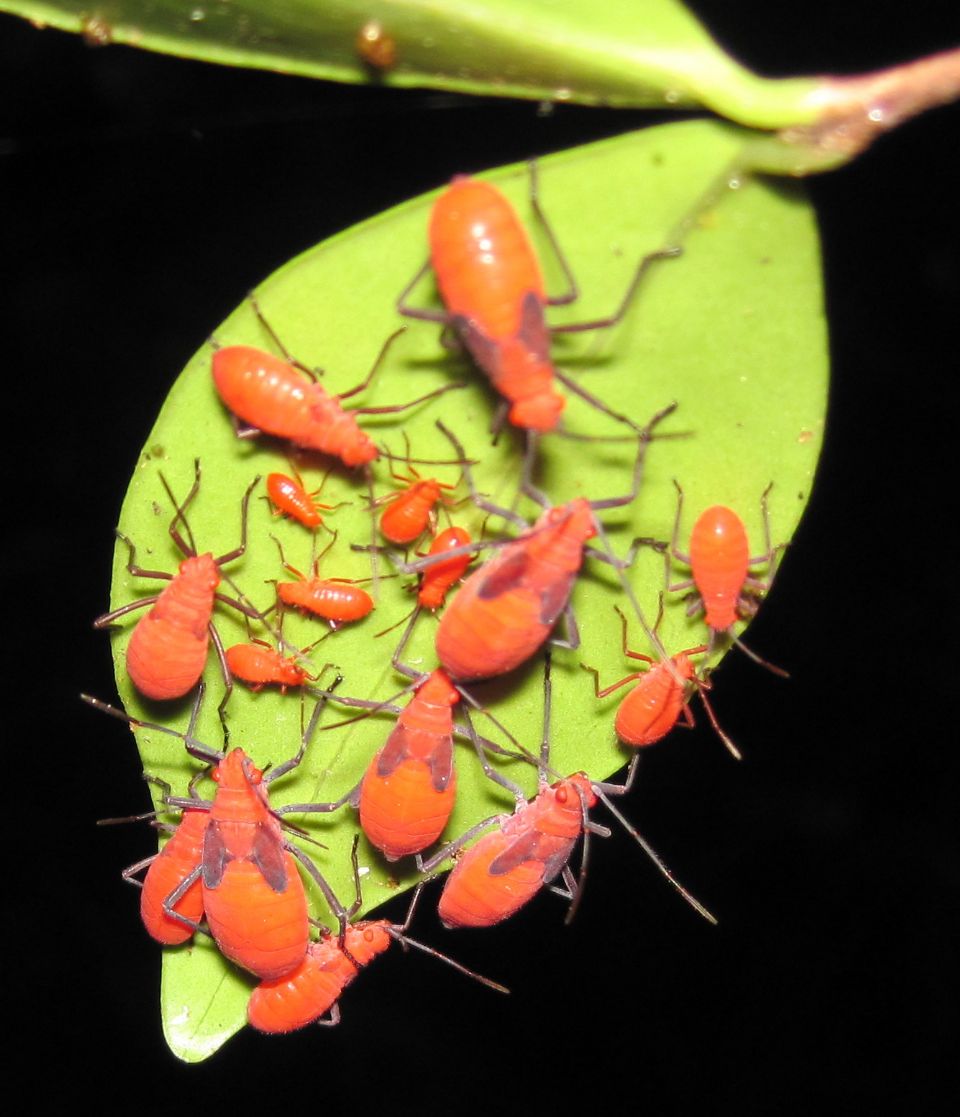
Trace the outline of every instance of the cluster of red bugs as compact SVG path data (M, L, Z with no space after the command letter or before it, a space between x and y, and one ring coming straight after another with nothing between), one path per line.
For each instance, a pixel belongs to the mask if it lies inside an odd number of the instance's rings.
M600 513L633 506L642 496L646 457L678 403L667 403L641 423L614 410L553 364L551 334L609 327L625 316L650 265L679 253L671 247L642 257L618 308L606 318L549 327L545 308L575 301L578 289L539 203L533 166L530 203L569 281L565 294L549 297L528 235L507 198L487 182L459 176L436 201L429 224L430 258L398 298L397 311L410 318L442 323L445 337L463 348L502 400L491 426L496 437L508 422L526 445L516 492L541 509L533 523L480 492L450 409L434 419L453 456L431 464L416 458L405 430L403 455L395 454L360 423L364 417L432 406L455 382L400 404L350 407L345 403L368 388L404 328L389 335L363 382L336 395L321 385L321 373L292 356L251 295L251 306L274 351L212 342L210 383L239 439L262 438L291 459L290 473L268 472L263 494L274 516L291 520L310 573L295 567L280 539L248 538L249 504L262 479L255 476L238 499L239 542L221 556L198 550L190 521L203 478L198 458L190 491L180 500L162 471L158 477L172 510L168 535L184 557L177 572L142 568L136 561L136 542L122 535L129 575L168 582L159 595L133 600L96 619L96 627L112 626L144 608L126 644L126 669L133 687L147 700L164 704L196 693L185 731L126 715L94 697L85 701L131 725L174 737L200 765L182 796L148 772L159 791L156 824L170 834L159 852L124 871L124 878L141 885L141 914L149 935L167 947L186 946L197 933L211 936L223 956L255 978L247 1018L260 1031L277 1032L339 1020L338 998L357 973L393 941L427 951L497 990L504 988L406 935L424 883L450 867L437 907L445 927L484 927L509 918L545 887L569 898L568 921L584 892L588 835L610 833L590 815L601 802L696 910L713 922L612 802L633 784L641 750L662 740L681 720L692 725L691 698L699 694L712 726L734 757L741 753L721 727L710 702L708 660L754 612L772 580L780 549L771 545L766 490L761 497L766 549L751 557L745 526L734 509L713 505L695 519L687 551L681 550L683 491L678 481L674 529L670 540L637 537L623 556L613 551ZM587 557L613 569L628 608L619 612L624 657L646 665L605 687L591 664L597 701L631 683L612 727L632 758L623 784L604 783L581 771L564 775L551 765L552 646L576 650L580 637L570 601ZM619 495L554 504L533 482L543 437L591 438L567 429L565 389L612 421L616 441L633 442L632 469ZM317 818L351 807L375 856L391 863L413 858L422 877L404 924L354 920L362 905L357 840L350 855L356 898L345 905L327 880L333 855L312 834ZM348 724L376 714L396 718L383 744L366 760L361 780L334 799L272 804L267 792ZM228 739L235 682L257 691L268 686L299 693L302 735L294 756L262 769ZM381 579L413 575L413 609L368 639L368 656L410 681L391 701L355 694L336 666L338 632L363 623L375 608ZM543 657L544 729L538 748L518 740L473 689ZM468 743L494 794L512 797L513 813L496 813L458 835L446 834L457 795L456 737ZM658 635L665 595L689 590L688 613L704 612L705 641L668 652ZM649 627L632 587L629 567L644 548L662 555L666 572L657 621ZM200 741L195 734L211 640L222 676L222 750ZM358 503L371 518L371 536L349 540L350 569L321 576L341 533L328 522L342 505ZM255 605L263 587L241 589L233 577L252 546L278 551L272 603ZM434 662L415 666L403 659L414 631L432 622ZM284 637L284 618L293 610L318 620L316 640L301 646ZM216 627L220 603L240 614L249 641L226 647ZM432 266L444 310L411 306L410 293ZM364 482L330 504L320 500L333 469ZM505 757L537 772L533 797L500 770ZM629 648L629 610L642 628L654 654ZM485 525L478 539L460 519L463 505ZM457 468L456 478L424 475L417 464ZM506 538L484 538L491 518L513 529ZM476 717L489 717L499 740L477 733ZM362 712L331 723L328 710L337 705ZM312 491L298 467L326 471ZM392 652L379 639L405 625ZM671 580L676 564L690 568L687 580ZM584 839L578 872L570 863L580 838ZM215 785L208 799L198 789L206 778ZM323 666L310 655L322 643ZM318 531L331 537L317 552Z

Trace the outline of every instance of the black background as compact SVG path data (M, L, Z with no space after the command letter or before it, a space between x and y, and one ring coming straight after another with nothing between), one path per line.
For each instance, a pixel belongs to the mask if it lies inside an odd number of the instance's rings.
M257 1104L445 1109L596 1104L662 1113L726 1106L749 1112L832 1111L858 1102L936 1111L935 1088L951 1080L949 1027L956 1027L957 847L954 820L956 625L954 578L956 320L959 312L957 110L938 110L905 126L847 168L809 182L822 225L834 369L828 436L816 492L775 589L751 632L751 643L795 675L785 684L734 655L722 670L723 721L749 755L736 766L703 726L653 755L628 810L687 884L722 916L719 930L702 923L650 873L625 838L596 845L589 893L572 929L561 927L562 905L547 896L511 924L446 938L425 920L423 934L515 989L506 1001L421 958L387 957L348 991L341 1028L270 1040L245 1031L203 1067L180 1066L163 1045L156 1006L160 956L140 929L135 900L118 869L148 852L150 837L138 829L98 831L92 821L143 807L138 761L119 733L77 702L79 690L113 695L106 638L88 625L105 608L113 528L127 479L171 379L213 327L275 267L317 240L450 177L644 125L656 116L565 108L543 117L534 105L332 85L191 63L115 47L93 50L74 37L1 19L2 103L13 115L0 134L10 323L3 335L4 383L15 399L3 426L12 461L5 547L7 840L10 995L8 1068L35 1073L39 1093L150 1112ZM713 1L694 5L729 50L767 75L870 70L951 45L950 5L919 0L892 27L864 0L837 5L817 0L791 11Z

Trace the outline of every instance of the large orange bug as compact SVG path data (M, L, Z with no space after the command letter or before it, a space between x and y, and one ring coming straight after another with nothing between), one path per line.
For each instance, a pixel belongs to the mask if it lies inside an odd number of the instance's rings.
M387 711L398 717L383 746L375 753L359 783L339 799L326 804L302 804L285 808L285 812L333 812L348 802L359 809L361 826L370 843L392 861L408 855L420 853L435 842L446 826L455 803L456 781L452 736L460 731L453 718L453 711L463 697L472 702L470 696L453 684L442 668L423 674L399 661L417 620L413 616L391 660L395 669L413 680L408 689L413 692L406 706L355 698L327 691L312 691L333 702L374 712ZM485 750L506 752L492 741L478 738L470 728L468 734L487 777L515 792L515 788L490 766ZM324 726L324 730L336 729L357 719Z
M548 327L545 320L545 306L571 304L578 296L577 285L539 202L536 163L530 163L530 205L565 273L568 290L560 296L548 297L535 251L512 205L492 183L458 175L434 203L429 224L430 258L399 297L397 310L407 316L449 325L504 399L509 421L520 428L542 432L556 430L566 400L554 385L555 378L595 408L631 425L631 421L607 407L552 364L549 352L551 333L576 332L613 326L624 316L647 269L654 261L679 254L678 247L647 254L642 260L618 308L612 315L596 320ZM446 312L411 307L405 301L431 263Z
M349 909L342 908L336 913L342 930L339 936L324 930L319 940L310 944L304 960L296 969L279 980L262 982L251 994L247 1010L248 1022L259 1031L270 1033L286 1033L313 1023L331 1026L339 1023L340 1013L338 1001L342 992L358 975L360 970L386 951L395 940L406 948L411 946L445 962L462 973L500 992L509 993L505 987L470 970L443 954L407 935L423 884L416 888L403 924L395 924L385 920L368 920L355 923L349 922L360 906L361 899L355 841L353 851L356 899ZM329 1019L322 1019L329 1012Z
M291 606L327 620L333 631L343 624L361 620L374 609L373 598L357 584L368 579L319 578L319 562L335 543L338 535L335 531L330 542L313 560L311 576L305 575L287 562L279 540L274 539L279 550L282 564L287 571L295 575L298 582L277 582L278 600L285 606Z
M392 343L404 330L397 330L387 339L366 378L354 388L333 396L316 381L317 373L293 358L263 316L256 299L251 295L251 305L282 357L249 346L235 345L216 348L211 361L214 384L224 404L246 427L237 429L238 437L250 437L264 433L288 440L295 446L333 456L349 467L365 465L377 459L380 453L368 435L357 424L357 415L397 413L461 384L446 385L405 404L345 409L342 402L363 391L379 369ZM312 379L305 382L302 372Z
M735 759L743 759L739 749L720 726L705 692L711 684L698 676L689 656L709 651L707 645L702 644L674 654L667 662L627 648L627 616L615 605L622 622L622 651L626 657L647 662L651 666L643 671L633 672L601 690L598 670L585 664L580 665L594 676L596 698L602 699L630 682L640 680L621 702L615 718L615 732L622 742L636 748L646 747L662 740L676 725L682 714L688 726L694 725L689 703L693 688L697 690L713 727Z
M649 856L657 868L699 913L715 924L715 918L680 885L650 846L609 800L611 795L623 795L631 788L637 768L635 756L623 785L594 782L583 771L548 784L549 733L551 702L550 652L546 656L544 678L544 728L538 771L538 793L528 802L519 791L515 814L488 817L420 865L424 872L433 872L443 861L457 853L472 837L496 823L496 828L459 856L444 886L438 909L442 921L449 927L491 926L508 918L533 898L543 887L562 875L566 889L555 888L572 901L566 920L570 922L578 905L586 873L588 832L608 837L611 831L588 818L599 798ZM568 863L581 833L585 841L579 877L575 878Z
M223 566L241 556L246 548L247 514L250 495L259 478L255 478L246 491L241 502L241 541L238 547L216 558L210 553L198 554L184 513L199 489L201 472L197 459L194 483L182 505L177 503L162 472L160 479L176 510L168 531L177 548L186 556L177 574L143 569L137 565L134 543L118 531L129 552L128 571L135 576L169 580L170 584L158 595L139 600L102 615L94 621L94 628L106 627L125 614L153 605L150 612L137 623L126 650L126 666L132 682L145 697L161 700L178 698L190 691L200 678L206 662L209 641L212 637L224 676L226 692L220 706L221 717L232 686L222 642L211 620L215 600L221 600L249 617L260 618L261 614L251 607L218 592ZM182 523L186 539L180 530L177 523Z
M751 558L746 530L740 517L730 507L718 505L707 508L698 518L691 532L689 553L681 552L677 545L683 505L683 490L675 480L678 497L674 528L668 555L665 544L654 544L664 552L669 582L669 556L690 567L692 578L667 586L672 592L695 588L686 612L691 616L702 610L710 633L708 650L713 652L719 636L726 634L754 661L782 677L789 677L788 672L764 660L745 645L732 630L737 620L748 620L755 615L762 597L771 587L776 570L776 558L786 544L772 546L768 509L768 495L772 487L772 481L760 497L766 549L763 554ZM769 572L766 578L759 578L749 570L756 565L766 565Z
M473 501L484 510L521 526L521 535L507 542L471 544L471 549L496 546L499 552L468 578L442 616L435 640L439 663L456 682L486 678L512 670L532 656L548 638L561 613L566 615L569 647L578 647L579 639L568 603L586 551L620 571L632 560L637 540L625 560L617 560L612 554L585 548L588 540L603 532L595 514L597 510L629 505L640 490L645 451L655 426L675 409L675 403L657 413L640 432L631 488L626 495L593 501L579 498L553 508L530 480L537 439L529 439L520 489L546 509L532 527L515 512L492 504L477 494L468 464L463 467ZM429 558L416 565L397 564L400 570L427 569L437 561ZM463 459L463 448L451 431L437 422ZM622 578L626 592L633 598L629 584Z
M173 808L207 810L208 820L204 831L201 860L161 902L163 914L194 932L198 924L178 911L178 905L199 879L206 925L224 956L262 979L273 980L295 968L304 958L309 940L309 923L305 890L296 865L302 863L333 909L337 900L311 859L284 837L281 818L285 808L271 809L267 795L269 784L299 766L324 700L317 703L297 754L267 772L258 768L240 747L222 753L179 731L131 717L98 700L84 695L83 699L96 708L133 725L182 738L188 753L208 764L217 789L211 802L168 797L165 802ZM203 699L201 686L195 710Z

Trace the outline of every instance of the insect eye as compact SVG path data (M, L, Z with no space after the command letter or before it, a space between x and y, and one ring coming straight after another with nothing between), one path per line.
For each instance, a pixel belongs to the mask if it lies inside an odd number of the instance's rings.
M561 805L565 805L569 798L569 794L568 790L564 785L556 789L555 796L556 802Z

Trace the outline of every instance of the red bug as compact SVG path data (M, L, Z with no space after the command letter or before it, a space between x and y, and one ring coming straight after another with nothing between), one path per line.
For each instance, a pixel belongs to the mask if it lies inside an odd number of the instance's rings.
M266 685L277 685L284 694L288 687L298 687L317 677L299 664L295 656L286 656L262 640L255 640L249 643L234 645L226 650L226 661L233 677L243 680L256 692Z
M691 567L691 579L667 586L672 592L696 587L696 591L688 607L688 616L703 610L706 623L711 630L709 650L713 650L719 635L726 634L756 662L782 677L789 677L787 672L762 659L744 645L732 630L736 621L750 619L757 611L761 597L771 586L775 572L776 557L786 544L773 547L771 542L767 500L772 483L764 490L760 501L764 523L766 552L751 558L746 531L741 519L732 509L718 504L707 509L698 517L691 534L689 555L679 551L677 544L684 492L675 480L678 495L677 510L669 555ZM765 564L770 572L765 579L750 573L750 567Z
M88 703L130 724L181 737L190 754L211 764L211 778L219 785L211 803L167 798L169 806L207 811L200 861L160 903L164 915L194 932L196 923L178 912L178 904L199 879L204 915L210 932L224 956L263 979L272 980L290 971L303 960L309 940L309 923L305 890L297 869L298 860L308 871L330 903L333 894L309 857L284 838L280 811L271 810L267 796L268 784L301 764L308 739L308 730L296 755L264 774L239 747L224 753L209 748L190 735L130 717L97 700L82 695ZM194 715L202 700L201 686ZM313 723L323 703L314 712Z
M640 433L631 489L626 495L592 502L580 497L562 505L550 508L545 497L529 481L534 443L529 443L520 489L546 508L532 528L514 512L489 503L477 494L468 465L463 467L474 503L487 511L521 525L524 530L517 538L498 545L499 552L469 577L441 618L436 638L436 652L441 665L455 681L486 678L510 671L532 656L547 639L562 612L568 616L569 646L577 646L578 639L568 606L571 593L583 561L585 544L599 532L596 510L627 505L635 499L640 487L645 449L655 425L676 408L676 403L658 412ZM616 566L627 593L633 594L620 569L632 560L617 561L612 554L591 550L590 555ZM454 435L441 423L437 423L464 459L463 449ZM427 570L431 564L428 558L420 567ZM401 569L419 569L415 564Z
M622 742L633 747L642 748L659 742L673 729L682 714L690 727L694 724L688 705L693 688L698 690L711 723L727 748L736 759L742 759L740 751L719 725L706 695L709 683L698 676L689 656L708 651L707 645L701 645L676 653L667 660L659 660L627 648L627 624L625 615L615 606L622 620L622 649L625 656L652 664L647 670L634 672L601 690L598 670L584 664L580 665L594 676L596 698L602 699L630 682L640 680L621 702L615 718L615 731Z
M358 975L360 970L388 949L393 941L398 941L406 948L411 946L440 959L461 972L500 992L508 993L506 988L462 966L445 955L406 936L423 884L415 890L405 921L401 925L382 920L346 923L359 908L361 900L358 881L356 902L347 910L341 909L336 913L341 925L340 937L325 930L318 941L310 944L305 958L299 967L281 979L262 983L251 994L247 1011L249 1023L258 1030L269 1033L286 1033L311 1024L336 1025L340 1019L338 1000L342 992ZM354 842L354 869L357 874L356 846ZM320 1019L328 1011L330 1019Z
M312 576L308 577L287 562L284 557L281 544L275 538L284 568L299 578L297 582L277 582L278 599L285 606L292 606L327 620L334 631L342 624L362 619L374 609L374 602L371 596L356 583L367 579L320 578L318 572L319 562L337 540L336 532L330 542L312 563Z
M160 478L176 510L168 530L176 546L186 556L176 575L143 569L135 564L135 546L126 536L116 533L129 549L128 571L135 576L170 580L170 584L158 595L134 602L101 616L94 621L94 627L101 628L130 612L152 605L150 612L137 623L126 650L127 671L136 688L148 698L163 700L182 697L197 683L205 667L210 637L214 640L227 688L221 707L221 715L230 690L230 677L221 642L211 620L215 600L223 601L248 616L259 618L260 614L250 607L217 592L223 566L244 554L246 544L247 509L251 492L259 478L255 478L244 494L241 505L241 543L237 548L216 558L210 553L198 554L184 513L198 491L200 482L200 463L195 461L195 482L182 506L177 504L162 473ZM177 526L179 521L185 526L186 541Z
M292 358L263 316L255 299L251 296L253 309L281 353L283 358L249 346L235 345L216 349L211 360L215 386L225 406L248 427L237 431L241 437L250 437L261 432L288 440L296 446L336 457L348 467L364 465L379 458L379 450L357 424L357 415L395 413L406 409L442 392L462 385L447 385L403 405L344 409L342 402L365 389L380 366L392 342L403 332L402 328L391 335L384 344L368 376L356 387L338 395L331 395L314 379L305 381L302 372L315 379L315 372Z
M588 814L599 798L646 851L660 871L707 920L717 922L676 880L641 836L614 807L607 796L624 794L630 787L637 766L633 763L624 785L600 784L580 771L549 785L547 781L548 735L551 703L550 658L547 654L544 679L545 704L543 744L539 766L539 790L528 802L517 788L518 800L514 815L497 815L478 824L422 865L423 871L432 871L474 835L496 822L497 828L481 837L479 841L460 855L445 884L437 911L447 927L487 927L507 919L561 874L567 887L564 894L573 901L567 919L572 919L583 885L586 868L586 845L582 859L579 882L567 865L579 836L591 832L609 837L609 830L591 821Z
M307 492L299 475L293 478L281 473L269 473L266 479L266 485L268 496L275 508L275 515L287 515L307 527L312 528L323 526L320 510L331 511L341 506L321 503L313 499L322 488L322 484L315 492Z
M390 493L373 501L374 505L386 504L380 520L380 529L385 538L396 544L408 544L418 539L429 528L435 531L436 519L435 506L443 497L444 490L453 490L458 486L442 482L434 478L423 479L411 462L409 439L404 431L407 450L406 458L409 474L397 473L391 465L391 477L407 486L402 490Z
M418 592L418 604L423 607L435 611L443 606L447 593L463 576L473 557L467 553L461 553L454 557L437 563L423 571ZM461 527L452 526L437 534L430 545L428 556L436 556L452 550L464 548L471 543L469 532Z
M179 824L172 827L153 821L159 828L171 831L170 836L159 851L122 870L123 879L141 888L141 916L148 934L163 945L180 945L192 937L193 928L178 918L167 914L163 908L164 901L186 877L193 873L201 861L203 837L209 817L205 806L183 809ZM176 905L176 914L195 925L203 916L200 880L196 880ZM99 820L98 826L157 818L157 811L139 815ZM145 778L163 788L165 800L172 792L168 783L145 773ZM148 870L142 882L136 876L144 867Z
M513 425L537 432L556 429L566 401L553 382L558 379L587 402L617 419L630 423L573 382L552 364L549 353L550 333L582 331L612 326L624 315L646 269L656 259L679 254L679 249L664 250L645 256L618 310L608 318L548 328L544 314L545 306L567 304L579 297L576 284L537 198L536 164L530 163L531 205L566 275L570 290L558 297L548 297L535 251L512 205L492 183L459 175L433 205L429 227L430 259L447 313L411 308L404 302L426 268L419 271L400 297L397 308L406 316L444 322L454 329L468 351L509 405L508 418Z
M169 839L152 861L143 882L140 910L145 928L154 940L164 945L179 945L192 938L193 930L188 923L170 916L164 909L164 901L200 864L204 837L210 814L204 809L184 809L180 822ZM203 898L200 880L196 878L174 907L174 912L196 925L203 916Z

